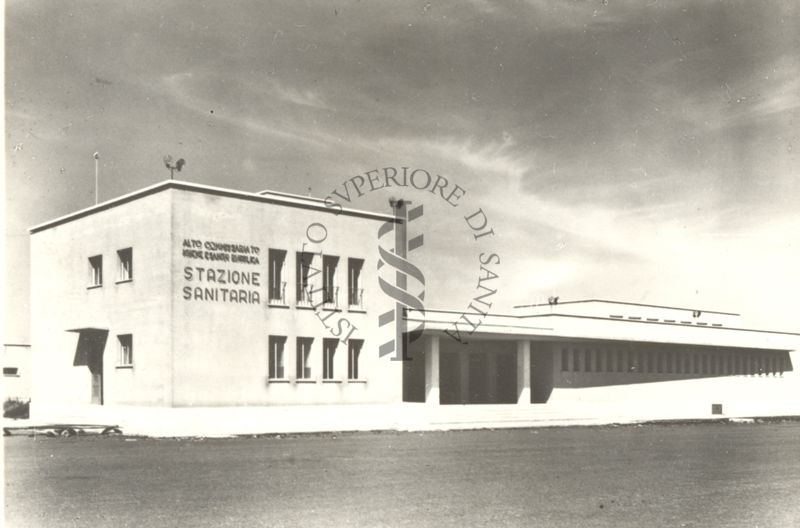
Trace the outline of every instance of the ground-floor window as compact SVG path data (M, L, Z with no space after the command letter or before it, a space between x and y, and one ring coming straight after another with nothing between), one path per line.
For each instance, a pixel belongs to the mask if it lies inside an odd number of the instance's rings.
M268 341L269 350L268 367L268 374L270 379L285 379L284 353L285 349L286 336L280 336L270 335Z
M334 379L335 355L339 340L335 338L325 338L323 341L323 379L328 380Z
M651 347L623 350L601 347L595 348L560 348L561 372L581 372L592 373L615 372L627 372L645 374L679 374L685 376L767 375L782 375L788 364L788 355L784 353L714 351L690 348L674 349Z
M359 379L359 367L361 350L363 346L363 340L357 339L348 339L348 379L354 380Z
M311 362L311 349L313 342L313 338L303 337L297 337L296 360L296 375L297 379L310 379L312 374L310 360Z
M119 349L119 359L118 366L133 366L133 342L131 334L124 334L122 335L118 335Z

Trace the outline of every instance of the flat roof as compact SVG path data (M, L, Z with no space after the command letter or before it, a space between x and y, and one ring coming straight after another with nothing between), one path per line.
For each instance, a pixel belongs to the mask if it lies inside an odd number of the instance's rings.
M584 299L580 300L559 302L552 304L548 303L544 303L521 305L514 306L514 308L527 308L549 306L557 306L569 304L590 303L603 303L655 308L679 310L694 311L700 311L706 313L710 313L722 315L739 316L742 314L709 310L695 308L679 307L649 304L629 302L609 300L599 299Z
M345 215L383 221L397 221L393 215L348 208L333 208L326 206L324 200L285 193L267 191L255 192L242 191L194 183L178 180L166 180L155 184L74 212L34 226L27 229L31 234L82 218L168 189L175 189L270 204L315 210L336 215Z
M614 341L647 342L705 346L718 346L734 348L752 348L778 350L797 350L800 346L800 333L731 327L615 319L593 316L561 314L487 314L482 317L478 314L447 310L426 309L424 315L411 309L406 317L407 321L424 323L426 330L460 332L468 341L471 335L470 328L474 326L474 334L507 338L520 337L554 339L596 339ZM471 320L463 321L461 315L465 315Z

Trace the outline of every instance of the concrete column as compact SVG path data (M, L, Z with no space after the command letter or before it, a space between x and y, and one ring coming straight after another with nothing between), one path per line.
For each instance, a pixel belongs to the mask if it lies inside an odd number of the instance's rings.
M487 390L489 398L489 402L493 403L497 403L497 354L490 352L487 355Z
M427 404L440 405L440 391L439 387L440 377L439 369L440 365L439 356L439 341L440 339L438 335L429 335L425 337L424 349L425 365L425 401Z
M465 404L469 403L469 380L470 360L470 356L468 352L461 351L458 356L459 358L459 373L460 381L459 385L460 395L460 403Z
M517 342L517 384L518 404L531 404L531 383L530 372L531 368L530 345L530 340L521 340Z

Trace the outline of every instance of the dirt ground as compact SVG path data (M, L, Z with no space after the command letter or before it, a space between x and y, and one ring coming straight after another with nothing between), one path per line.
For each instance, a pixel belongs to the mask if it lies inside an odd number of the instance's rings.
M800 526L800 422L749 424L718 423L415 433L358 433L227 439L159 439L91 436L66 438L12 436L5 438L5 493L7 527L104 526L203 527L236 526L604 526L625 527Z

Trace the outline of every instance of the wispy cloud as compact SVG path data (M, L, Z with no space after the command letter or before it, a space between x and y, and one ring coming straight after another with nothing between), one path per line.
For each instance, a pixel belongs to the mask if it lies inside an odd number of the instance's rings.
M513 138L509 134L504 134L503 140L480 144L475 139L458 140L454 139L428 140L418 140L414 142L419 149L427 149L432 153L445 159L456 162L478 174L484 174L488 173L494 176L521 178L530 172L534 167L533 160L527 156L520 154Z
M327 136L294 126L280 126L280 119L272 120L243 115L234 110L228 111L218 111L213 115L209 109L221 106L220 102L208 99L192 94L190 84L196 78L192 72L182 72L167 76L162 79L162 86L166 94L170 96L177 104L207 118L211 115L216 119L220 120L240 129L293 142L300 142L320 148L329 148L331 144L331 138ZM306 94L296 93L289 90L275 88L281 99L290 97L296 99L296 104L311 106L318 104L318 98L310 93Z
M277 97L281 101L290 103L295 105L304 106L321 109L330 109L319 94L309 89L302 90L283 85L274 80L272 83L272 91Z

